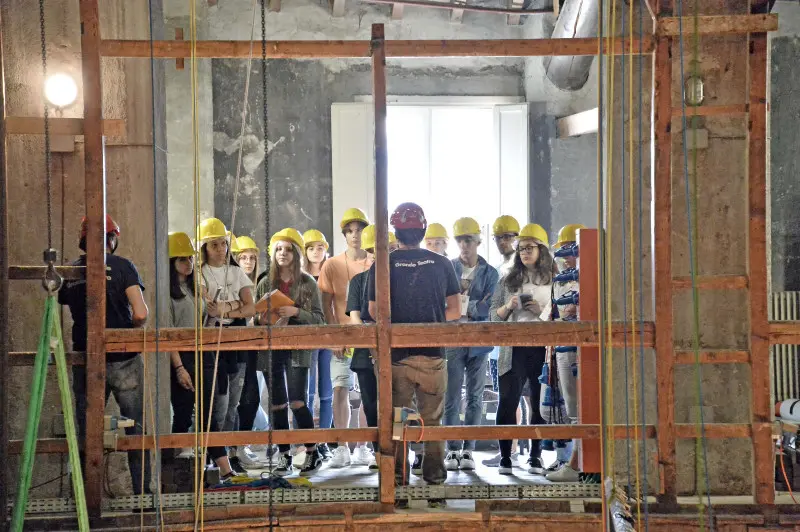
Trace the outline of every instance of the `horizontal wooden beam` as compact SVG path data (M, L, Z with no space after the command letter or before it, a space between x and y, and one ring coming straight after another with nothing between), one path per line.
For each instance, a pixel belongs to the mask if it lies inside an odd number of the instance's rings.
M418 325L402 324L392 325L392 347L500 346L577 345L598 345L599 339L597 322L537 322L533 323L480 323L422 324ZM218 340L221 351L266 349L270 346L274 349L309 349L323 347L376 347L376 329L374 325L351 326L306 326L272 327L270 339L266 327L205 328L202 333L203 347L208 350L216 349ZM125 329L106 329L106 352L155 352L157 338L160 351L195 351L196 345L195 329L164 328L157 330ZM623 347L626 333L630 335L631 327L616 321L612 326L612 345ZM642 327L645 347L653 347L653 322L645 322Z
M699 353L699 362L702 364L742 363L750 363L750 355L748 351L725 350L702 349ZM694 351L675 351L675 363L678 364L690 365L696 363Z
M769 323L769 339L771 344L777 344L800 345L800 321L774 321Z
M686 114L687 118L698 116L729 116L744 115L748 113L748 104L739 104L737 105L726 105L686 106ZM680 119L683 115L683 108L679 106L672 109L672 119Z
M597 38L559 39L454 40L386 40L386 57L502 57L598 55ZM365 40L335 41L268 41L267 46L267 58L306 59L370 57L370 42ZM197 41L196 46L196 58L248 58L250 54L250 41ZM151 53L151 42L146 40L102 40L101 54L106 57L130 57L149 58ZM191 43L184 41L153 41L152 46L153 57L161 59L191 57ZM634 53L650 53L653 49L653 39L647 36L642 39L633 38ZM629 54L629 38L614 38L611 50L616 54Z
M44 277L46 266L9 266L9 280L32 280L41 281ZM58 274L65 280L82 280L85 276L85 267L79 266L56 266L55 268Z
M596 106L595 108L557 119L557 133L558 138L565 138L598 132L598 117L599 111Z
M14 367L27 366L31 366L33 365L36 352L31 351L29 352L9 352L9 365ZM72 365L85 365L85 352L68 352L66 355L67 364Z
M743 275L718 275L714 276L698 276L696 279L696 285L698 289L711 290L742 289L747 289L749 285L749 280L747 276ZM691 277L686 276L682 277L674 277L672 285L674 290L684 290L692 288L692 281Z
M602 428L598 425L518 425L508 426L486 425L482 426L441 426L420 428L408 426L406 436L408 441L437 441L466 439L485 440L510 439L598 439ZM273 431L271 440L275 444L290 444L314 441L342 442L351 441L375 441L378 436L377 428L360 428L356 429L317 429ZM250 444L268 444L270 438L269 431L246 431L242 432L218 432L208 434L208 446L232 446ZM704 435L710 439L749 438L752 433L750 424L720 424L706 423ZM178 448L195 446L194 433L159 435L159 448ZM68 453L66 439L39 439L37 443L37 454ZM142 449L142 436L124 436L117 439L117 450L122 451ZM696 424L676 424L676 436L682 439L692 439L698 437L699 429ZM636 426L614 425L614 438L618 440L635 439ZM11 440L9 444L9 453L20 454L22 450L22 440ZM655 439L658 427L647 425L643 434L646 439ZM144 448L154 448L154 436L144 436Z
M698 16L697 35L715 35L761 33L778 30L778 16L774 14L760 14L756 15L728 15ZM667 17L658 19L656 30L657 35L666 36L679 36L682 28L684 35L691 35L695 33L695 22L693 16L680 17Z
M9 134L26 135L39 135L44 134L44 119L41 117L8 117L5 119L6 131ZM83 135L83 118L76 118L50 117L48 121L48 127L51 135ZM125 120L119 119L105 119L102 121L103 127L103 135L111 137L121 137L126 135L126 129Z

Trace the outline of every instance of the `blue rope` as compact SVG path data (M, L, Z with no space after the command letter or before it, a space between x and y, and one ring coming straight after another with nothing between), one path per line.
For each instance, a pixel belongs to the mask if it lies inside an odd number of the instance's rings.
M622 71L621 84L623 93L621 102L622 110L621 145L622 161L621 173L622 181L622 208L623 224L622 237L623 259L622 275L623 295L624 339L624 380L625 388L624 393L625 407L626 443L627 487L629 497L633 493L631 478L631 431L630 418L628 353L627 300L628 293L627 286L627 270L628 260L626 231L624 227L624 217L628 207L627 203L626 164L625 150L626 132L625 120L626 116L626 92L625 88L626 74L626 54L623 50L621 61L622 65ZM622 8L622 35L626 34L625 30L627 20L626 9Z
M149 35L150 49L151 83L152 102L151 109L153 153L153 183L154 209L154 230L157 235L158 227L158 209L157 162L156 117L155 104L155 68L153 38L153 19L152 0L148 0ZM158 356L156 356L155 373L155 425L154 429L156 477L157 487L155 496L160 498L161 488L161 453L158 445L159 437L159 407L160 373L158 361ZM160 307L159 272L160 246L156 237L155 257L155 353L159 354ZM162 508L159 500L156 506L156 529L160 530ZM141 356L147 356L146 352ZM146 374L142 378L147 379ZM146 411L142 414L146 417Z
M640 53L638 57L639 66L638 79L639 98L638 135L640 142L638 149L638 179L639 183L638 194L639 211L638 224L638 230L639 250L643 249L643 152L640 141L643 137L643 81L644 55ZM643 255L640 251L639 256L639 330L640 336L639 340L640 394L642 402L641 415L641 434L645 435L646 425L646 410L644 348L644 302L643 271ZM642 438L641 442L635 443L642 446L641 454L643 477L643 490L644 522L645 532L649 530L648 486L646 452L647 448L646 439ZM643 29L643 7L639 5L639 30L640 48L642 43Z
M698 297L695 266L695 253L688 164L686 105L685 96L681 100L682 140L683 164L686 204L690 270L695 333L693 343L696 358L699 357L698 334L697 328L699 320L698 313ZM708 469L707 442L705 431L705 421L702 407L703 402L702 386L698 386L698 406L701 434L702 450L704 465L704 473L706 488L708 523L710 530L714 531L714 524L712 518L712 508L710 492L710 482ZM679 55L681 87L685 87L683 23L682 25L683 7L683 0L677 0L677 13L679 28ZM702 380L702 371L700 364L696 362L695 367L700 383ZM695 4L695 17L697 13L697 4ZM696 31L694 37L696 43L697 36Z

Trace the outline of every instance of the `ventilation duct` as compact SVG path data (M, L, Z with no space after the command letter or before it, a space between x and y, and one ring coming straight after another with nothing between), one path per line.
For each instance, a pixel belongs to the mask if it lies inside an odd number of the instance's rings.
M552 38L556 39L565 38L590 38L597 37L599 9L598 0L565 0L562 7L553 32ZM575 91L581 89L587 82L590 69L594 56L549 56L544 59L544 66L547 78L561 90Z

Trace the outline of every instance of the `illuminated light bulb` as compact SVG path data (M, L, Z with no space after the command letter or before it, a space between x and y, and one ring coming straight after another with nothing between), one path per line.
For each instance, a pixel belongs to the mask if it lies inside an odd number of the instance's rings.
M45 96L48 102L56 107L63 108L68 106L76 101L78 93L78 88L73 78L66 74L59 73L48 77L45 83Z

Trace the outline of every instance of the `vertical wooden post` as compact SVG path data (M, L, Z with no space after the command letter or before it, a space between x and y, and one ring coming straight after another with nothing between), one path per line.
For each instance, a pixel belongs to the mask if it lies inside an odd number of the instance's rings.
M599 229L579 229L578 234L578 242L580 253L578 262L581 280L580 291L579 319L583 321L598 321L599 287L598 283L599 275ZM600 353L600 347L591 347L585 346L580 348L578 379L578 393L579 423L601 425L601 406ZM580 464L581 470L587 473L601 473L601 440L589 440L583 439L581 443Z
M86 284L87 288L87 351L86 355L87 401L85 453L86 457L86 496L89 513L94 517L100 517L102 505L103 465L103 439L106 377L106 357L104 336L106 324L105 226L106 206L106 189L104 151L104 140L102 128L102 95L100 52L100 34L98 0L80 0L83 96L84 104L85 194L86 215L88 219Z
M673 321L672 266L672 137L671 126L672 104L672 40L667 37L659 37L656 44L653 69L652 117L653 159L651 173L653 224L652 235L655 302L655 342L657 387L659 476L661 481L661 494L658 501L666 505L677 505L676 440L675 433Z
M754 495L756 504L774 504L774 459L771 435L769 332L767 305L768 292L766 234L766 131L767 109L767 35L763 33L749 35L749 108L748 141L749 271L749 291L752 407L752 421L754 472Z
M8 358L9 354L8 291L9 287L8 252L8 238L6 156L5 99L2 10L0 10L0 236L0 303L0 510L3 516L0 520L0 531L5 531L7 527L6 514L8 491L8 388L7 383L10 378Z
M386 87L384 25L373 23L371 44L372 62L374 114L375 184L376 197L375 204L376 244L375 250L377 323L377 355L379 404L379 418L378 422L380 455L380 499L382 503L393 504L395 499L395 463L393 450L394 446L391 436L392 428L391 320L388 239L388 155L386 127Z

